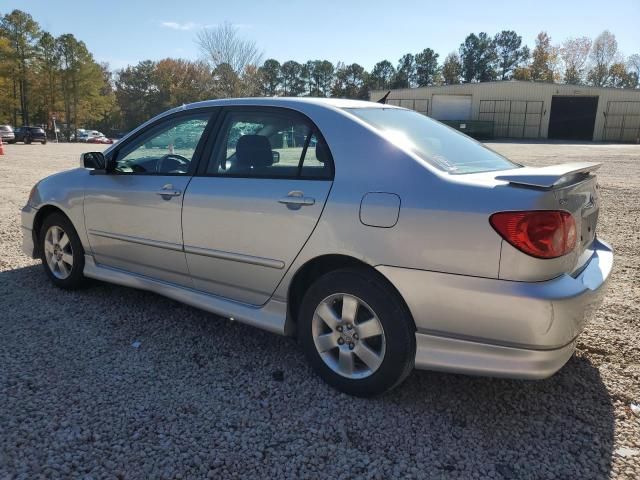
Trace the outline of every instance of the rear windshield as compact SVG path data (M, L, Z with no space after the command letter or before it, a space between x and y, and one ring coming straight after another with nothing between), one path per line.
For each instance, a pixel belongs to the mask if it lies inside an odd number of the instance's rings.
M31 131L35 133L44 133L44 130L41 128L31 128Z
M462 174L518 168L520 165L512 162L467 136L453 129L414 111L404 109L388 108L356 108L347 110L376 129L388 140L398 147L409 150L434 166L451 174Z
M0 126L0 131L11 132L12 130L13 129L9 126Z

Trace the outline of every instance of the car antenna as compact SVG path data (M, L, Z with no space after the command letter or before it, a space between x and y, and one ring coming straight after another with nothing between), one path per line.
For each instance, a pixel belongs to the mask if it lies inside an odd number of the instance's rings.
M384 104L388 103L387 102L387 99L391 92L391 90L389 90L384 96L377 101L377 103Z

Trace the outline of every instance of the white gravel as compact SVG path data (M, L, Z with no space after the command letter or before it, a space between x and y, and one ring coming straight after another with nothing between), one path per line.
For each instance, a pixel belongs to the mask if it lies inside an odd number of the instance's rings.
M355 399L331 390L312 373L295 341L229 322L150 293L97 283L89 289L70 293L55 289L46 279L38 263L22 256L18 213L35 181L50 173L75 166L83 145L9 145L0 159L0 415L0 479L65 478L481 478L640 478L640 420L629 407L640 402L640 294L640 146L574 145L501 143L492 145L514 159L533 165L575 160L604 161L600 177L604 203L599 233L616 247L616 265L607 299L581 338L577 354L556 376L541 382L514 381L415 371L400 388L378 400Z

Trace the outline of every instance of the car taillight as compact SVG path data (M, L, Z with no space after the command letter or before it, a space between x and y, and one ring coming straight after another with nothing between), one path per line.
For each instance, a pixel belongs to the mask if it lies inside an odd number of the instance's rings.
M490 223L497 232L508 242L516 248L525 253L534 257L548 259L562 256L572 251L576 244L576 226L574 218L569 212L564 211L542 210L539 211L501 212L491 215Z

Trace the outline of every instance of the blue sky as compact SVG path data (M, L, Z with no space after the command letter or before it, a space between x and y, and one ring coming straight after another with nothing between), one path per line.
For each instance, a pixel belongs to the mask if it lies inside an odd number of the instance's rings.
M66 0L52 4L51 0L1 0L0 11L2 15L15 8L30 12L43 28L55 35L71 33L85 42L98 61L106 61L115 69L143 60L169 57L198 58L199 52L194 40L198 29L227 21L238 26L243 35L256 41L264 51L266 58L273 57L282 62L291 59L301 62L310 59L327 59L333 62L359 63L369 70L378 60L387 59L396 64L399 57L406 52L415 53L427 47L432 48L443 57L458 47L468 33L484 31L493 34L504 29L516 30L531 47L539 30L546 30L556 43L568 37L585 35L594 37L606 28L616 35L620 49L625 56L640 52L640 0L524 1L483 0L431 1L297 0L262 1L252 0L219 1L211 0L132 0L84 1Z

